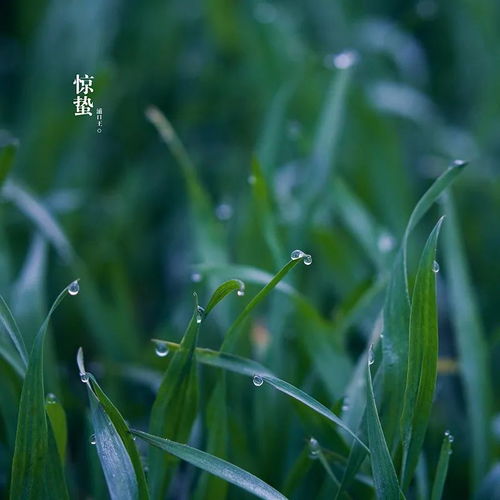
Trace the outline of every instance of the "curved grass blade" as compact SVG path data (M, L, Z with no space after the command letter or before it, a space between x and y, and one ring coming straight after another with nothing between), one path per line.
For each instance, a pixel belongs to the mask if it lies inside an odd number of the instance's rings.
M0 342L0 352L3 356L16 370L20 375L24 376L28 362L28 355L23 338L8 306L4 299L0 295L0 322L3 332L7 333L10 342L6 342L3 333ZM11 348L14 347L15 351Z
M232 279L223 283L215 290L210 299L205 309L205 316L222 300L230 293L237 290L238 295L244 295L245 285L241 280L237 279Z
M440 453L434 481L431 496L431 500L441 500L442 495L447 474L450 456L452 452L451 445L453 441L453 437L447 431L443 440Z
M187 445L175 442L168 439L164 439L141 431L133 430L131 432L152 445L194 465L231 483L251 493L260 498L267 500L285 500L286 498L282 494L260 479L246 471L226 461Z
M461 172L466 164L462 162L455 162L435 181L419 200L410 217L398 252L393 265L387 289L384 310L384 336L383 340L384 366L384 390L387 400L387 411L384 419L387 441L392 449L398 438L398 420L402 410L408 361L408 341L410 306L407 271L407 242L412 230L422 218L441 193L450 185Z
M405 497L401 493L395 470L384 435L376 406L370 367L370 362L368 359L367 366L367 395L366 420L368 439L371 455L371 463L377 498L380 500L398 500Z
M342 428L363 446L366 451L369 451L365 444L348 427L344 422L326 407L303 391L289 383L274 376L268 369L257 363L251 360L227 353L224 353L202 348L196 348L196 361L244 375L251 376L258 375L266 382L278 390L307 406ZM178 348L178 344L167 342L167 345L174 350Z
M460 374L463 380L467 405L469 431L471 436L472 458L471 464L472 490L475 491L480 481L486 474L488 470L491 452L491 436L489 426L484 423L490 421L493 396L493 391L488 371L489 363L486 340L478 311L477 301L474 295L467 265L455 207L450 193L447 193L444 200L446 213L448 218L444 234L444 255L451 298L452 320L457 341L460 360Z
M198 317L198 305L197 300L194 311L180 345L180 349L174 354L165 373L152 408L149 426L151 433L184 442L188 439L196 415L198 403L198 386L197 369L194 357L199 328ZM152 498L164 498L170 480L177 462L153 447L149 454L149 479L150 490Z
M43 378L43 346L49 321L56 308L68 293L69 284L59 295L54 302L34 341L21 394L15 444L15 448L12 467L10 497L12 500L38 498L44 494L48 498L68 498L64 480L56 490L44 491L43 485L51 478L47 476L47 472L63 477L62 471L59 470L61 464L56 447L49 446L49 442Z
M300 262L304 259L302 258L295 260L291 260L281 268L279 272L253 297L233 323L228 330L225 336L221 347L221 351L228 351L233 349L237 342L239 329L244 321L248 318L250 313L278 284L288 273L292 269Z
M435 226L428 239L420 260L413 292L410 319L410 328L407 377L404 399L403 412L401 418L401 430L403 441L403 461L402 484L405 490L408 486L416 467L430 416L437 374L438 340L437 308L436 299L436 278L433 266L435 259L437 240L443 220L443 216Z

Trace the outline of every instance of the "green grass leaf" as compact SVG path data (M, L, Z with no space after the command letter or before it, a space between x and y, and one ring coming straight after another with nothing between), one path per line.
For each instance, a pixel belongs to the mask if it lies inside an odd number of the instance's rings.
M205 309L205 316L222 300L231 292L236 291L239 295L243 295L245 291L245 284L241 280L237 279L231 279L221 284L213 293Z
M437 376L438 334L436 288L436 274L433 269L436 253L437 240L443 219L441 217L429 237L420 259L412 297L410 319L408 365L403 411L401 418L401 430L403 442L403 464L402 481L403 489L407 488L413 475L423 443L430 415Z
M377 498L381 500L399 500L402 496L394 466L390 454L383 431L377 410L373 388L370 366L370 360L368 360L367 367L367 393L366 422L369 446L371 453L370 457Z
M260 479L246 471L224 460L184 444L179 443L136 430L132 430L133 433L150 444L194 465L231 483L247 491L260 498L267 500L282 500L287 499L282 494Z
M488 347L479 314L477 302L469 275L458 219L451 193L447 193L444 200L445 211L448 218L444 233L444 250L446 278L451 296L452 319L458 348L460 373L464 385L469 428L471 437L472 457L471 463L473 488L475 489L488 470L491 453L491 434L489 426L484 423L490 421L492 408L493 391L488 369L489 365Z
M66 458L67 436L67 423L66 414L62 405L57 401L52 399L55 395L49 395L46 400L45 409L47 413L55 441L62 465L64 465Z
M54 302L34 341L21 393L14 454L12 467L10 497L12 500L38 498L60 498L59 494L63 494L62 498L67 498L66 488L63 480L56 491L44 491L47 471L52 475L63 477L60 460L56 446L49 446L49 435L45 405L45 399L43 373L43 346L49 321L56 308L68 293L69 284L59 295Z
M465 167L465 163L455 163L446 170L430 187L419 200L410 217L398 252L395 258L387 288L384 309L384 336L383 340L385 396L388 402L386 417L384 418L387 440L391 448L396 443L399 436L398 431L398 420L402 410L403 400L408 362L408 338L410 315L410 301L408 287L407 264L407 245L409 237L413 229L426 213L439 196L455 179Z
M441 448L437 467L432 490L431 495L431 500L440 500L443 492L447 474L450 456L452 452L451 445L453 441L453 437L447 431L443 440Z
M149 428L151 433L184 442L188 439L196 415L198 404L198 387L197 368L194 359L194 354L199 330L198 315L199 316L197 298L194 312L182 339L179 350L174 353L165 373L152 408ZM177 462L170 457L166 456L157 449L151 448L149 455L149 481L151 496L155 498L164 498L170 480Z

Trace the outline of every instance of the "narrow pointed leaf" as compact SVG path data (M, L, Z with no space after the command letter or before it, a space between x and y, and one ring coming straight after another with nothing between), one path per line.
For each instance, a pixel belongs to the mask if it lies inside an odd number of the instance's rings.
M9 363L22 375L24 375L28 362L28 355L23 338L9 308L4 299L0 295L0 323L2 331L0 335L0 352Z
M223 283L215 290L210 299L205 309L205 316L222 300L229 294L234 291L244 293L245 287L244 283L238 279L232 279Z
M431 496L431 500L440 500L443 492L447 474L450 456L452 452L452 439L450 439L450 435L445 435L442 444L435 476Z
M437 374L438 334L436 294L436 273L432 270L435 260L437 240L443 220L441 217L430 235L421 256L416 278L411 304L408 366L403 411L401 418L401 429L403 441L403 468L402 481L403 489L407 487L413 475L423 443L431 410Z
M251 493L260 498L267 500L282 500L287 499L282 494L260 479L246 471L224 460L184 444L179 443L136 430L132 430L133 433L147 442L152 445L219 477Z

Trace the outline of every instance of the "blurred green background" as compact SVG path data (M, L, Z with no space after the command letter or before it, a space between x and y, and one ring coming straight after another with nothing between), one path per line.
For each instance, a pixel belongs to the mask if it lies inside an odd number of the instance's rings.
M236 263L275 273L295 247L313 254L313 266L300 268L289 281L329 320L340 358L332 366L330 387L308 340L313 325L297 318L292 301L278 293L261 308L241 353L263 361L279 374L329 404L340 404L355 361L366 345L384 298L374 284L390 261L391 250L398 244L412 208L424 189L457 157L471 163L453 188L467 258L489 357L484 367L495 391L490 415L484 423L493 452L479 474L484 479L500 452L500 364L499 284L500 144L500 3L486 0L335 2L325 0L280 2L215 0L123 1L31 1L3 2L0 20L0 146L18 142L15 163L2 192L0 219L0 293L10 305L25 337L32 338L57 292L75 278L81 278L81 295L64 303L53 320L49 389L61 399L68 413L70 486L75 498L101 497L106 492L94 451L88 444L87 402L74 361L77 348L83 346L88 361L124 415L137 427L146 426L155 388L166 361L155 357L150 337L178 340L193 308L192 291L198 291L202 304L224 274L192 266ZM279 488L309 432L279 397L274 416L254 397L247 380L231 379L230 458ZM452 325L445 265L439 276L441 356L450 362L439 377L434 415L428 437L429 469L434 469L442 431L451 428L456 444L444 497L464 498L480 487L470 473L471 438ZM183 170L144 114L154 104L167 116L190 156L209 202L201 216ZM366 210L379 234L379 258L366 251L356 213L350 215L331 180L339 176ZM224 328L242 307L242 300L234 296L202 330L200 345L218 348ZM75 74L94 75L94 116L74 116ZM9 482L12 430L4 421L0 430L0 492ZM252 190L251 163L258 157L267 183L271 207L262 217L258 196ZM413 259L442 210L437 205L415 233ZM319 122L331 118L331 139L327 156L317 150ZM308 497L313 499L321 468L310 471ZM178 497L183 498L189 474L180 474ZM271 219L278 229L274 247L266 225ZM202 386L212 387L213 372L204 368ZM96 107L103 108L102 133L97 133ZM248 297L259 288L247 282ZM296 498L307 498L300 488Z

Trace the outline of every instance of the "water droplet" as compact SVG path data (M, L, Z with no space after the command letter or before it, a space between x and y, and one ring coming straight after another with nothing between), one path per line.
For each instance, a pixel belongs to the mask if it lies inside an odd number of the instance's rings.
M393 236L386 232L383 232L379 237L377 241L377 245L380 252L385 253L389 252L394 248L395 244L395 240Z
M202 276L201 274L197 272L193 272L191 275L191 281L195 283L201 282L202 280Z
M169 351L169 349L167 345L163 343L157 342L156 341L155 350L155 354L160 357L164 357L168 355Z
M309 457L313 459L317 458L320 452L320 446L317 440L313 437L311 437L308 442L309 452Z
M358 60L358 56L357 52L350 50L334 55L332 61L334 66L338 69L346 69L354 65Z
M343 413L344 412L348 411L350 406L348 397L345 397L343 403L342 408L341 408Z
M448 439L450 443L454 442L454 436L450 434L448 437Z
M96 439L95 434L92 434L89 439L90 444L92 445L96 445Z
M383 339L384 337L383 331L381 334L380 332L380 339Z
M448 452L448 455L452 455L453 451L451 448Z
M256 177L254 175L250 175L247 180L250 185L254 185L256 182Z
M303 261L305 265L311 265L312 263L312 256L308 254L307 253L304 257Z
M241 297L245 295L245 287L244 285L237 291L237 295Z
M297 249L297 250L292 251L290 257L293 260L297 260L303 258L305 254L300 250Z
M253 384L257 387L259 387L263 385L263 381L264 382L262 377L258 375L254 375L253 378Z
M437 261L433 261L432 270L434 273L438 273L440 269L440 267Z
M196 321L199 325L201 323L203 319L205 314L205 310L203 307L199 306L197 306L196 315Z
M80 373L80 378L83 383L87 383L89 381L89 377L87 373Z
M446 430L444 434L447 438L450 434L450 431L448 430Z
M463 160L457 159L453 161L453 165L457 167L465 165L467 163Z
M226 203L222 203L216 207L215 213L217 218L222 221L226 221L230 219L231 218L233 214L233 210L232 206Z
M48 393L46 396L46 402L49 404L54 404L57 402L57 398L56 398L55 394L52 393Z
M369 365L372 365L374 363L375 359L373 347L373 344L371 344L369 349L368 356L368 361Z
M77 280L75 280L69 285L68 289L68 293L73 296L77 295L78 294L80 289L79 284Z

